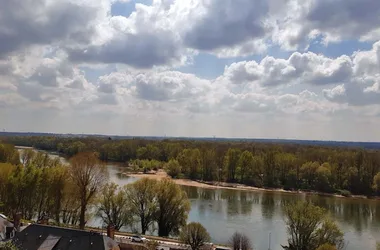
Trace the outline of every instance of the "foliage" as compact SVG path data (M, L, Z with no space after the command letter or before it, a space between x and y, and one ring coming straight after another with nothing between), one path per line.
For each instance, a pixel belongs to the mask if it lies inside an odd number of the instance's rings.
M161 235L177 234L180 228L185 225L190 207L186 194L173 182L169 180L157 181L149 179L142 179L121 189L113 184L106 185L107 175L107 170L96 153L79 153L70 159L70 166L63 165L58 159L49 158L47 154L34 151L30 149L20 151L21 162L15 165L8 163L0 163L0 197L3 212L12 216L20 211L22 218L29 220L46 216L50 219L54 219L53 224L78 225L83 229L89 211L94 211L92 206L97 205L97 213L106 224L113 224L117 230L124 225L129 224L134 218L140 222L143 234L152 225L158 226ZM14 147L8 146L3 158L12 161L12 155L19 155ZM140 162L150 163L159 162L155 160L140 160ZM61 150L64 145L60 145ZM96 196L100 191L100 196Z
M166 165L166 170L167 174L173 178L177 178L181 173L181 167L178 161L174 159L171 159Z
M208 241L210 240L210 236L206 229L202 226L202 224L196 222L192 222L183 227L180 234L180 240L184 243L190 245L191 249L193 250L197 250L202 246Z
M153 223L155 214L157 210L156 195L157 181L153 179L143 178L131 184L128 184L125 188L126 199L128 202L130 216L138 218L140 222L141 226L141 233L145 234L151 224Z
M235 232L231 237L229 241L231 246L233 250L251 250L252 248L252 244L249 238L244 234L237 232Z
M127 197L122 190L120 190L119 186L113 183L108 184L103 188L98 207L98 214L106 225L113 225L117 232L123 226L130 223L130 215L128 207L130 201L127 198Z
M160 244L156 241L154 240L150 240L146 242L145 245L147 249L148 250L157 250L157 248L159 245Z
M190 203L185 192L175 183L171 179L166 178L158 182L157 187L156 195L157 205L157 210L155 215L155 219L157 223L158 227L158 236L164 236L175 235L179 233L179 229L186 224L187 219L190 208Z
M324 244L317 248L317 250L336 250L338 249L334 246L330 244L326 244L328 243Z
M374 191L378 194L380 194L380 172L376 174L373 179L373 186L372 186Z
M314 250L326 243L334 246L339 250L343 249L344 243L343 234L334 222L331 221L327 216L325 210L308 202L297 202L299 203L286 205L284 209L289 237L288 242L289 246L283 248L293 250L302 250L307 249Z
M17 250L19 249L12 241L9 241L5 242L0 242L0 250Z
M132 160L130 164L134 166L137 169L141 170L145 173L146 173L152 170L156 170L161 168L163 167L163 163L159 161L155 160L139 159L133 161Z
M175 176L208 181L219 181L236 182L261 187L276 188L313 190L321 192L338 192L338 190L346 190L353 194L371 195L376 193L374 182L375 175L380 172L380 152L376 150L367 150L352 148L300 145L288 143L279 144L248 141L198 140L181 140L177 139L153 140L135 138L129 139L108 140L108 137L86 137L82 138L74 137L70 138L47 136L33 136L29 137L4 137L3 140L14 145L32 146L42 150L57 151L65 156L70 157L78 153L89 151L98 153L100 159L104 161L133 162L140 159L138 168L147 171L156 167L160 168L172 159L177 159L181 169L178 175L178 165L174 169ZM0 147L0 163L6 157L14 166L19 163L17 152L12 151L12 146Z
M79 228L84 229L86 222L85 215L88 205L91 201L97 191L101 190L107 179L107 170L104 165L99 161L97 156L93 153L89 152L90 153L81 153L77 155L70 159L70 166L69 171L70 177L73 182L77 188L78 194L80 201Z

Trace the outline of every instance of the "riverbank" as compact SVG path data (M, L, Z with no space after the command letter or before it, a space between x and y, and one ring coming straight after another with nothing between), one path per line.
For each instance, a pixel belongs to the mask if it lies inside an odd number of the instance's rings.
M255 191L277 193L300 194L311 195L315 195L333 197L340 198L363 199L372 199L379 200L379 197L373 197L369 198L363 195L357 195L345 196L337 194L325 193L313 191L309 191L299 190L298 191L292 190L279 189L271 188L273 189L266 188L262 188L250 186L239 184L220 182L210 182L193 180L185 179L177 179L171 178L164 170L158 170L160 171L149 173L123 173L124 175L138 178L142 178L144 177L152 179L160 180L164 178L169 178L173 180L176 184L184 186L189 186L202 188L215 189L239 190L244 191Z

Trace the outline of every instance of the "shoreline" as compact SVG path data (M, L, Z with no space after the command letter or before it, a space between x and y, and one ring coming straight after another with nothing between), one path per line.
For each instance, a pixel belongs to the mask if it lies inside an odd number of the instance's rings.
M338 198L360 199L373 200L375 201L380 200L379 197L374 197L370 198L366 196L362 195L358 195L344 196L343 195L309 191L305 191L299 190L299 191L280 189L272 189L249 186L241 184L237 184L221 182L209 182L193 180L185 179L176 179L172 178L163 171L160 171L155 174L133 173L121 173L127 176L139 178L144 178L144 177L152 179L160 180L164 178L169 178L179 185L211 189L219 189L232 190L247 191L260 192L277 193L305 195L314 195L331 197Z

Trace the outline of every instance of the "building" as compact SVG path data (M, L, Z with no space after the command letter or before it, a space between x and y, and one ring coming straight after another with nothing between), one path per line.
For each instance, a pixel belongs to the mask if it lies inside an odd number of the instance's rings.
M1 214L0 215L0 241L3 241L8 240L14 237L16 231L13 223L9 221L7 217L5 215Z
M17 232L13 240L16 245L21 249L36 250L88 250L120 250L118 244L112 239L99 233L88 231L74 229L64 228L38 224L31 224L20 232Z

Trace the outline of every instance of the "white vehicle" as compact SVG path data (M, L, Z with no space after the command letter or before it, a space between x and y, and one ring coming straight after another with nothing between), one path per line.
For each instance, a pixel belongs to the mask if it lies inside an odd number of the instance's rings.
M135 235L131 237L132 242L143 243L146 241L146 238L141 236Z

